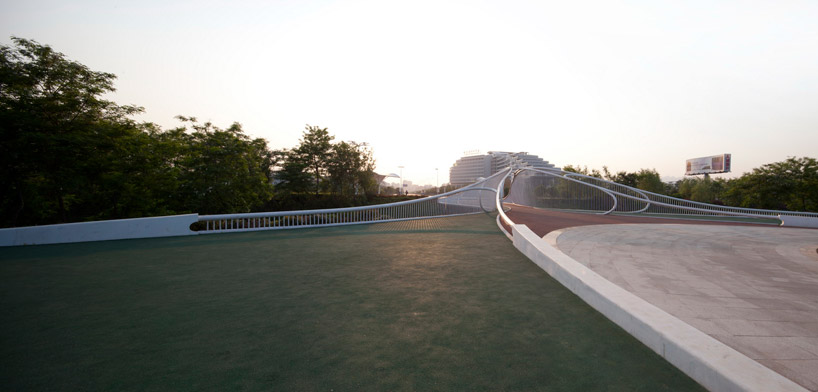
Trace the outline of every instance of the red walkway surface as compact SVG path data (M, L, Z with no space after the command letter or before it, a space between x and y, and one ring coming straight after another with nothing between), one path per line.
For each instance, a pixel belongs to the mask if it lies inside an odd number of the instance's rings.
M512 209L505 214L515 223L527 225L533 232L540 236L544 236L552 231L570 227L607 224L690 224L707 225L758 226L758 224L737 222L725 222L709 221L698 219L675 219L613 215L602 215L566 212L538 209L530 207L511 204L504 204Z

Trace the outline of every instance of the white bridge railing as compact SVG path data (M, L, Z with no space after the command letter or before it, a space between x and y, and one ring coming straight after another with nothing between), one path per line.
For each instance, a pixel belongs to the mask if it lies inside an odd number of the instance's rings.
M509 172L505 177L512 181L507 195L503 194L501 187L497 187L496 208L501 209L500 218L507 224L514 224L502 211L502 203L510 203L538 208L574 211L602 214L635 214L659 216L747 217L752 218L773 218L783 221L789 219L800 222L806 222L809 227L818 223L818 213L808 212L757 209L734 207L704 203L675 198L642 190L591 176L554 169L542 169L524 168Z
M313 210L269 212L235 214L207 215L199 216L199 222L194 226L199 234L298 228L321 227L399 221L481 213L494 211L496 186L510 170L504 170L494 175L469 186L439 195L413 200L379 205L344 208Z
M192 214L181 216L143 218L17 228L0 229L0 246L93 241L112 239L141 238L231 232L334 226L398 221L464 215L498 211L497 219L508 225L514 224L504 212L504 202L539 208L603 214L649 214L655 216L683 216L771 218L780 220L783 226L818 227L818 213L739 208L688 201L645 191L597 178L556 169L508 168L474 184L443 194L415 200L380 205L332 209L235 214L203 215Z
M790 218L818 222L818 213L754 209L709 204L680 199L649 192L598 178L557 169L508 168L476 183L444 194L413 200L379 205L332 209L210 215L199 216L199 222L193 226L199 234L280 229L320 227L410 220L500 211L498 218L509 224L514 224L502 211L504 202L538 208L602 214L632 214L664 216L738 217L785 219Z

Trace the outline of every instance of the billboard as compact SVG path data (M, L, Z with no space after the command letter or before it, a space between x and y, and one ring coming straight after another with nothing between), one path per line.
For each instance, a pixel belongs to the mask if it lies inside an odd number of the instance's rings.
M713 156L689 159L686 162L686 168L685 175L707 174L718 173L725 173L731 171L731 154L722 154Z

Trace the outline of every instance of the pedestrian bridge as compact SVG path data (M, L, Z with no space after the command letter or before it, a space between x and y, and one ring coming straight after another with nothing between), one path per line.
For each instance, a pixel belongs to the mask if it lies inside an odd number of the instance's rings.
M582 175L554 170L507 170L467 187L434 197L387 205L343 209L178 217L152 219L124 238L134 238L173 219L177 227L165 234L187 236L120 241L0 248L4 345L3 354L12 365L3 369L3 380L17 389L161 389L174 385L192 389L314 390L319 389L428 390L476 389L631 390L804 390L798 384L616 285L542 238L559 228L605 223L712 221L746 224L813 224L818 214L742 209L677 200ZM130 231L127 220L113 223ZM72 225L70 232L86 230Z

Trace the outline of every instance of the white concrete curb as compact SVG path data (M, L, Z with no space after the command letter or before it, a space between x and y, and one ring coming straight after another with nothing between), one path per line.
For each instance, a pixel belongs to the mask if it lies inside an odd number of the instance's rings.
M0 246L34 245L126 239L195 235L199 233L190 230L190 225L198 221L198 214L128 219L74 223L0 229Z
M710 391L806 391L806 389L642 299L609 281L557 249L553 244L560 233L554 232L541 239L525 225L517 224L512 227L514 246L541 268L594 308L635 337Z

